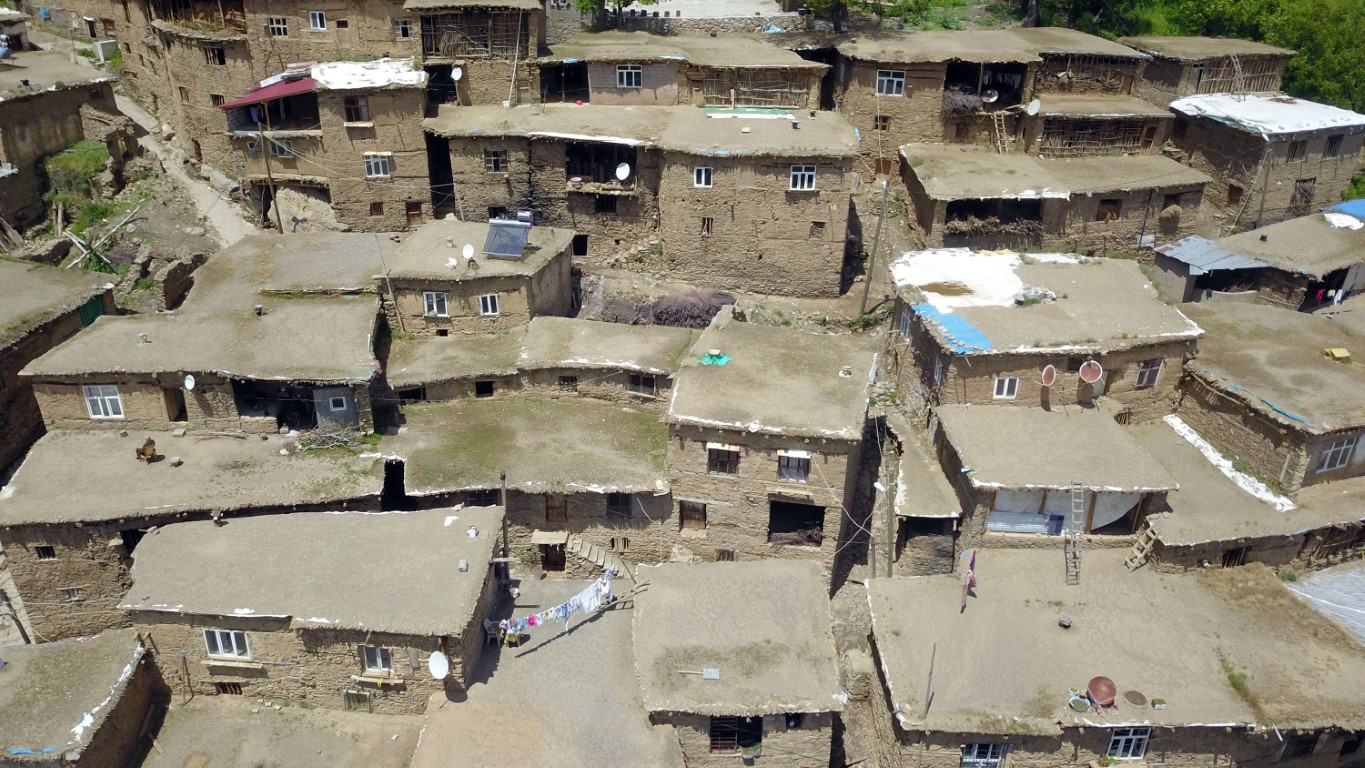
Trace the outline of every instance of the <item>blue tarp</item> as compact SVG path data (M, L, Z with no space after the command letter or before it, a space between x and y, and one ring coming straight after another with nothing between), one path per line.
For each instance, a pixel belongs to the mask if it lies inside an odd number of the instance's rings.
M913 307L916 314L927 321L932 321L940 327L945 341L956 354L972 354L990 351L995 349L985 334L959 315L941 312L931 304L925 303Z
M1346 201L1328 207L1329 211L1344 213L1360 219L1365 220L1365 198Z

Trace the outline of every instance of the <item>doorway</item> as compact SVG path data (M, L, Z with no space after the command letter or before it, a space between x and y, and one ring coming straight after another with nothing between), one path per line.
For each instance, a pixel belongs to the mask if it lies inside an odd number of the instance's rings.
M548 572L561 572L565 570L566 561L565 546L561 544L540 544L539 549L542 569Z
M178 423L187 421L187 408L186 399L183 390L179 388L164 388L163 393L168 421Z
M819 547L822 543L825 508L806 503L770 499L769 543Z
M1222 554L1221 565L1225 568L1243 566L1250 551L1250 547L1239 547L1227 550Z
M426 133L425 138L429 179L434 215L440 219L445 212L454 212L456 208L452 163L448 139Z

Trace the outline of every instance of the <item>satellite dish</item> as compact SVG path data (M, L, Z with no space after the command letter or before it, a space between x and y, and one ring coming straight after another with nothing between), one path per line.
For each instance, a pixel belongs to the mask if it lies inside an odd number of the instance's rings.
M463 71L461 67L453 67L451 74L452 80L457 82L461 80L463 76Z
M465 244L462 249L462 253L463 257L467 260L471 259L474 255L474 246L471 244Z
M183 385L184 383L184 390L191 391L196 387L196 378L191 374L187 374L184 378Z
M985 103L993 103L999 99L999 92L993 89L989 89L984 92L982 96L982 101Z
M429 656L428 663L428 668L431 675L434 679L444 679L450 674L450 667L449 660L442 652L434 652Z
M1029 102L1026 108L1026 111L1029 116L1034 116L1038 114L1041 108L1041 104L1040 100L1035 98Z
M1050 387L1055 383L1057 375L1057 368L1053 365L1049 364L1042 369L1041 376L1041 382L1043 387Z
M1088 384L1093 384L1099 381L1102 377L1104 373L1102 366L1097 362L1093 360L1089 360L1082 364L1080 368L1079 373L1081 380Z
M616 178L621 181L625 181L629 177L631 170L629 163L622 162L616 167L615 174Z

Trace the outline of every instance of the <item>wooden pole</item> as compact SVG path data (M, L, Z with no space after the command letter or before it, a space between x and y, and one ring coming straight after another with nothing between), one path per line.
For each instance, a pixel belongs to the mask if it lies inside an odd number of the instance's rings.
M13 621L19 633L21 638L25 644L32 644L32 641L19 617L17 612L4 589L0 587L0 606L6 609L8 614Z
M864 279L864 289L860 304L859 317L865 314L871 284L873 277L873 272L883 224L887 214L887 206L888 184L887 180L882 180L881 185L882 189L881 210L874 236L873 248L868 257L868 264Z
M276 191L271 168L270 158L272 151L272 140L266 138L258 122L258 145L263 149L268 186L271 193L271 203L274 208L276 222L278 231L283 235L283 230L279 204L276 195Z

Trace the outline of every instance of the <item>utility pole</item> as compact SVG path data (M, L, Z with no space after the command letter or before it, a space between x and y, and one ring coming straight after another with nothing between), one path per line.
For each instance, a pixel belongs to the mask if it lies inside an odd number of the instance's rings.
M21 620L8 595L3 588L0 588L0 608L4 608L6 612L0 612L0 616L7 615L12 619L22 639L25 644L32 644L32 641L27 632Z
M276 190L273 180L270 159L273 149L273 140L266 138L258 122L258 145L262 147L264 155L265 167L269 189L271 194L271 203L274 208L276 222L278 231L283 235L283 230L279 205L276 196Z
M864 278L864 289L860 304L859 315L860 319L865 313L875 264L875 259L879 244L883 223L887 215L887 206L888 184L887 180L882 180L881 185L882 190L881 203L881 210L874 236L873 247L868 257L867 267Z
M502 509L502 553L504 573L505 578L510 578L510 564L505 559L509 557L509 537L507 515L507 496L506 471L500 471L500 498Z

